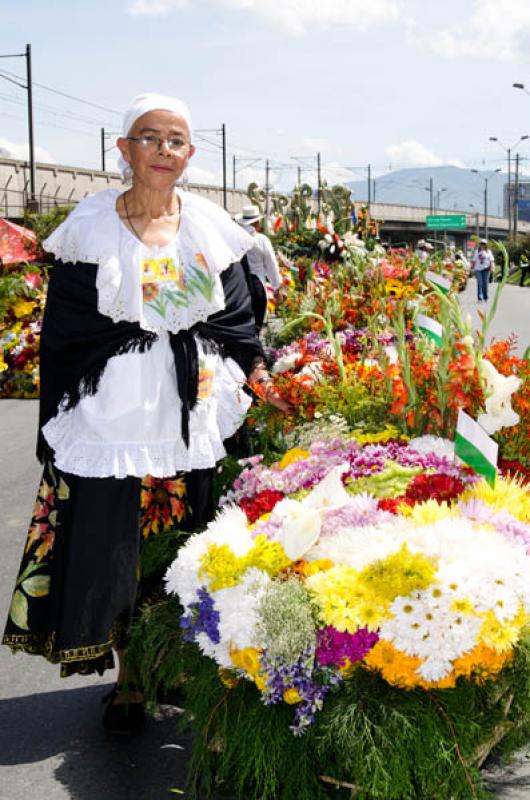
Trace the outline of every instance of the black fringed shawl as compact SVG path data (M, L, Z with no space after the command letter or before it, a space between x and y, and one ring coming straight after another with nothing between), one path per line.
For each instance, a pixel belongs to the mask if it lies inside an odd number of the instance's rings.
M96 264L81 263L73 264L57 261L52 268L42 329L40 353L41 392L37 456L42 461L51 455L41 428L55 416L62 401L61 409L75 408L81 397L95 394L107 362L111 357L133 351L144 352L157 340L157 334L141 329L138 323L115 322L97 311ZM234 263L221 274L225 298L225 308L189 330L169 335L174 357L178 388L182 403L182 437L189 446L189 413L197 401L198 383L198 358L194 334L198 334L205 344L234 359L248 377L256 361L263 359L263 350L257 337L248 286L240 263Z

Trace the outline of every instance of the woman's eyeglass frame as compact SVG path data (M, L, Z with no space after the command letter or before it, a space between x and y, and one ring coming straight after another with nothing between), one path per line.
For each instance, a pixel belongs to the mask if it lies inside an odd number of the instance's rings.
M179 152L189 147L191 143L179 137L172 137L166 138L151 134L147 134L135 137L133 136L126 136L127 140L133 141L137 143L144 149L160 150L163 143L166 143L168 148L172 152Z

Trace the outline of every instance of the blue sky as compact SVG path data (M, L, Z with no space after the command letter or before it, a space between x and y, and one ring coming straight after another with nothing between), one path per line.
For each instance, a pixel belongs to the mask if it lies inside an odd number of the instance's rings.
M509 146L530 131L530 96L511 87L513 82L530 83L530 4L525 0L446 0L443 4L414 0L133 0L3 2L0 53L22 52L27 41L32 44L34 81L117 111L123 110L132 96L145 90L181 96L191 106L195 129L215 128L226 122L231 175L231 155L271 159L274 177L280 185L290 186L296 177L291 156L305 155L310 166L317 150L321 150L324 174L331 181L362 178L367 163L374 164L374 174L401 167L451 164L492 170L505 164L503 150L487 138L493 135ZM112 131L120 130L120 115L74 102L38 87L34 88L36 141L41 159L97 168L100 163L100 126ZM24 91L0 78L0 152L24 158L27 136ZM214 145L198 141L199 148L189 178L219 181L220 153ZM263 177L263 161L244 170L244 161L238 161L238 185ZM0 59L0 69L23 75L24 59ZM521 154L530 159L530 147L522 143ZM116 151L106 154L111 165Z

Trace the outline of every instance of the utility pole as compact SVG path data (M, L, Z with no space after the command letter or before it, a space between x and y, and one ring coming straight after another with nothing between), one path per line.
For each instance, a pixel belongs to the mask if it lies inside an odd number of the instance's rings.
M368 209L370 208L371 202L371 164L368 164L367 172L368 176L368 197L367 201Z
M265 177L265 229L268 225L269 214L270 210L270 198L269 194L270 190L270 186L269 182L270 178L270 164L269 159L266 160Z
M26 44L25 52L26 60L27 85L28 99L28 122L29 144L30 180L30 203L33 210L37 210L36 189L36 168L34 146L33 106L32 93L32 76L31 53L31 44Z
M302 180L301 176L302 172L301 166L298 166L297 169L297 183L300 187Z
M434 214L434 182L432 178L429 178L429 205L431 212L431 214Z
M224 122L221 129L222 135L222 142L223 164L223 206L226 211L227 208L227 170L226 155L227 157L226 148L226 126Z
M519 190L519 161L520 157L517 151L515 159L515 170L514 193L513 220L513 238L515 242L518 230L518 212Z
M511 148L507 148L508 177L508 188L507 201L508 223L508 237L510 237L512 228L512 207L511 184Z
M317 180L318 184L317 189L317 202L318 212L320 215L322 202L321 201L321 155L319 151L317 154Z
M105 152L105 129L103 126L101 129L101 169L104 173L106 171Z
M0 58L16 58L21 57L26 59L26 84L20 83L16 80L3 74L1 77L27 91L28 113L28 130L29 162L30 176L29 181L30 189L29 193L28 208L31 210L38 210L38 202L36 196L36 167L34 147L33 103L32 94L32 75L31 52L31 44L26 44L25 53L9 54L0 54Z

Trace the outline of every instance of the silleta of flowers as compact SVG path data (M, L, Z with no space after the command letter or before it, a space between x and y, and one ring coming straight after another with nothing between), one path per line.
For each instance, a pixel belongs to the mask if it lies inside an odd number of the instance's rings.
M389 684L404 689L450 689L459 681L484 682L496 676L511 661L527 621L530 604L530 496L523 485L509 478L498 479L496 491L453 459L451 443L429 436L407 443L394 441L359 444L351 436L315 442L308 450L293 449L269 468L254 458L235 483L218 514L204 532L190 537L165 575L168 593L177 593L184 610L181 622L185 638L218 664L220 678L228 687L239 679L253 682L265 704L287 703L296 706L291 731L302 734L323 706L327 694L349 679L356 669L378 672Z

